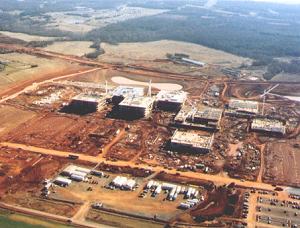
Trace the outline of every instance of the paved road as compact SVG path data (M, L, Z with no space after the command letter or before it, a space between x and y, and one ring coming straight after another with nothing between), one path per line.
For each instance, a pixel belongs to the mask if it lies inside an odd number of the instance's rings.
M55 156L67 158L70 154L78 155L78 160L86 161L97 164L101 162L110 165L125 166L129 166L132 168L144 168L153 170L154 172L163 171L169 174L173 174L180 173L181 176L185 177L194 178L211 181L218 184L229 184L233 182L240 186L247 188L254 188L266 190L274 190L274 186L264 183L249 181L243 181L236 179L215 175L201 173L189 172L180 172L174 169L172 170L165 169L162 167L152 167L142 164L133 164L132 162L122 161L118 161L114 162L112 161L108 161L100 156L96 157L82 154L68 152L64 151L60 151L42 148L20 144L13 143L7 142L2 142L0 145L6 147L16 149L20 149L31 152L36 153Z

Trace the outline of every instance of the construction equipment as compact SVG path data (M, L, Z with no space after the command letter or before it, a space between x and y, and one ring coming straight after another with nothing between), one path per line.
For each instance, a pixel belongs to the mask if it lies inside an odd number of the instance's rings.
M270 92L279 86L279 84L274 85L276 86L272 86L272 87L265 90L264 89L264 93L261 95L260 96L262 99L263 97L263 104L262 111L262 115L264 115L264 111L266 98L267 95L271 93Z

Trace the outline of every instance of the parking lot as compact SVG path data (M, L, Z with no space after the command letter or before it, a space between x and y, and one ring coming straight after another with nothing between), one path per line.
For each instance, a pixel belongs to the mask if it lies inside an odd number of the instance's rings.
M262 223L269 224L274 226L287 227L291 227L293 228L300 227L300 205L298 202L291 200L288 201L286 200L283 201L271 198L268 198L259 196L257 199L256 214L256 220L258 223Z

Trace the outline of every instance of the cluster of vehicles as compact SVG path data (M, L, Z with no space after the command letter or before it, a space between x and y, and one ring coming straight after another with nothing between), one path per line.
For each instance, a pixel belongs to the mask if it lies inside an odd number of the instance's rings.
M247 218L249 210L249 198L250 194L249 192L245 192L244 195L244 199L242 213L242 218Z
M196 198L199 196L199 192L196 188L192 187L186 187L168 183L160 183L156 181L150 180L146 185L143 190L140 194L139 197L144 199L149 192L151 193L151 197L155 197L163 191L167 194L166 200L171 201L175 201L180 193L184 195L184 199L185 199L189 200L183 204L181 208L184 208L188 206L186 205L193 206L200 201Z

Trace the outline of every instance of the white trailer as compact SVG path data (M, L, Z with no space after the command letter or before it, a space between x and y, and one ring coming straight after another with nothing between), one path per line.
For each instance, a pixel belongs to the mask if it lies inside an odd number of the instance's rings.
M155 194L159 194L162 190L161 185L158 185L156 189L155 190Z
M173 184L167 183L163 183L162 185L162 189L165 190L169 190L169 191L177 187L178 186Z
M57 177L54 181L55 184L62 186L67 186L71 184L72 182L72 180L59 176L60 177Z
M131 190L135 187L136 183L136 181L132 179L131 179L127 180L127 182L122 186L126 189Z
M147 183L146 188L149 189L153 186L154 181L152 180L151 180Z

